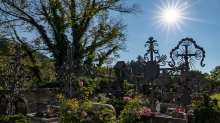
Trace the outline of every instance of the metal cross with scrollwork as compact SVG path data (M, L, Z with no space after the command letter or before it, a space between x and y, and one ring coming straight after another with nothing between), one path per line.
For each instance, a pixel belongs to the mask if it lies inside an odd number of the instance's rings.
M185 106L186 112L188 108L187 107L188 104L191 104L191 96L189 91L191 90L190 87L189 82L190 82L192 78L191 79L190 74L189 72L190 68L195 67L194 64L196 60L200 60L200 64L203 68L205 65L203 63L205 56L205 52L203 48L197 45L195 41L191 38L185 38L181 40L175 48L171 50L170 54L170 58L172 59L173 66L174 65L176 64L175 62L177 61L177 65L180 66L182 66L184 68L181 74L184 79L183 85L184 87L185 92L181 95L181 103L184 108Z
M154 49L154 46L158 46L158 45L157 41L152 38L154 37L150 37L149 39L150 40L146 42L145 47L146 47L150 48L148 49L144 56L144 60L147 60L145 61L139 61L139 62L145 63L144 69L145 67L145 75L151 82L151 111L154 112L157 110L154 107L155 103L154 105L154 80L156 79L160 72L159 73L160 69L160 66L163 66L165 63L166 57L167 59L166 55L164 55L160 56L159 51ZM150 54L150 59L148 58L148 54ZM154 54L156 55L154 58ZM140 57L139 55L139 59L141 59Z
M73 81L74 81L76 77L75 78L76 73L82 72L82 69L76 68L76 64L74 64L74 47L70 45L69 47L68 45L67 51L66 62L65 60L61 68L56 71L57 75L56 75L58 82L59 80L61 84L61 88L64 93L69 97L71 97L75 96L76 92L78 91L76 87L76 85L73 85Z
M175 60L179 60L178 61L177 63L179 67L179 65L183 65L184 66L186 71L188 71L190 68L194 67L195 60L201 60L200 63L200 64L203 68L205 65L203 63L205 56L205 52L203 48L197 45L195 41L191 38L185 38L181 40L175 48L171 50L170 54L170 58L171 58L175 66Z

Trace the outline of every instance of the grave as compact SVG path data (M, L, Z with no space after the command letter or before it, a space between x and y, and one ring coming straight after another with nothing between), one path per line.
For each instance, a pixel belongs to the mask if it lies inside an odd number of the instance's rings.
M20 98L14 102L15 108L15 112L16 114L20 113L26 116L28 112L28 107L26 101L22 98Z
M9 101L7 97L5 96L7 95L1 95L0 100L0 110L1 108L0 112L0 116L1 116L7 115L7 111L8 107L7 109Z

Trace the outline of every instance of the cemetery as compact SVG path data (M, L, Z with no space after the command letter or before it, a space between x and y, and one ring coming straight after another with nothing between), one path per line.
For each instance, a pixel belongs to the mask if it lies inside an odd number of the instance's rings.
M220 86L219 82L220 74L220 66L216 66L210 74L193 69L196 63L199 63L199 67L205 67L206 52L202 45L203 43L187 37L180 40L174 45L170 44L173 48L169 49L170 53L162 52L159 48L161 41L157 40L157 36L146 36L147 41L140 41L146 52L136 52L140 54L130 61L116 60L119 56L117 51L124 49L124 43L127 38L123 32L125 26L121 20L113 19L108 18L110 11L114 11L122 13L139 13L139 8L134 5L133 7L123 6L123 2L111 0L89 1L60 1L58 0L34 2L21 1L17 2L6 0L0 2L0 29L3 28L7 31L0 32L0 123L220 123ZM36 33L37 38L30 42L19 34L21 30L25 32Z
M203 61L205 57L205 52L203 48L197 45L195 41L191 38L182 39L175 48L171 50L170 55L171 61L167 61L167 55L160 55L154 46L157 45L157 41L150 37L145 46L147 50L143 57L139 55L134 66L130 66L125 63L125 61L119 61L111 68L105 68L106 74L105 75L98 71L98 67L94 66L91 70L85 67L79 66L74 67L74 47L69 47L67 51L68 58L63 67L58 70L56 78L59 82L60 86L52 88L44 88L26 89L18 86L19 84L23 84L22 81L26 80L31 74L23 72L23 75L19 75L19 71L6 73L7 71L1 75L6 84L6 89L0 90L0 115L3 117L18 114L24 116L34 123L65 123L70 121L78 123L76 122L115 122L124 123L128 122L145 123L149 122L164 123L185 123L192 122L196 118L194 112L198 111L197 107L201 104L212 105L217 108L219 108L218 99L209 97L209 93L197 88L193 88L193 86L203 86L201 85L193 85L193 80L198 80L197 76L192 75L195 74L190 71L189 58L194 57L199 60L202 67L204 67ZM14 58L20 58L18 52L20 48L18 44L14 46L16 50L12 59L12 66L19 67L23 64L14 61L22 60ZM193 46L196 49L194 53L189 53L187 49ZM177 53L181 46L187 50L181 54ZM181 57L183 61L177 64L176 60ZM162 67L166 64L170 65L168 68ZM23 70L21 69L8 68L8 69L19 70ZM149 91L144 91L148 88ZM101 85L96 85L98 83Z

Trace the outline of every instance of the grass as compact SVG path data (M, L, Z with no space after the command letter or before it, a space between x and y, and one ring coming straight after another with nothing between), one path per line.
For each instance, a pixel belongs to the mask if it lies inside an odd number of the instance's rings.
M212 98L216 98L218 101L218 105L220 108L220 94L212 94L211 93L210 98L214 99Z

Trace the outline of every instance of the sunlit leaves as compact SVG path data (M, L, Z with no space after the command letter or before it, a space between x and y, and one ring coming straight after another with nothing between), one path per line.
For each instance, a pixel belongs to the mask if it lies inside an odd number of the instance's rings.
M21 32L36 33L36 36L34 41L36 45L32 45L32 48L35 49L47 50L55 60L55 66L60 67L65 59L68 45L72 44L75 47L74 56L78 63L92 65L92 62L99 62L99 65L101 65L108 60L117 58L120 55L116 52L120 50L125 50L126 32L126 26L121 18L116 18L110 17L109 12L114 11L122 13L136 13L140 12L140 7L136 4L128 6L124 0L79 0L52 0L48 1L44 0L36 1L28 1L24 0L20 1L14 1L7 0L0 6L0 12L4 14L6 18L3 19L13 20L17 18L16 22L10 20L10 23L14 26L16 30ZM11 28L9 25L9 29Z

